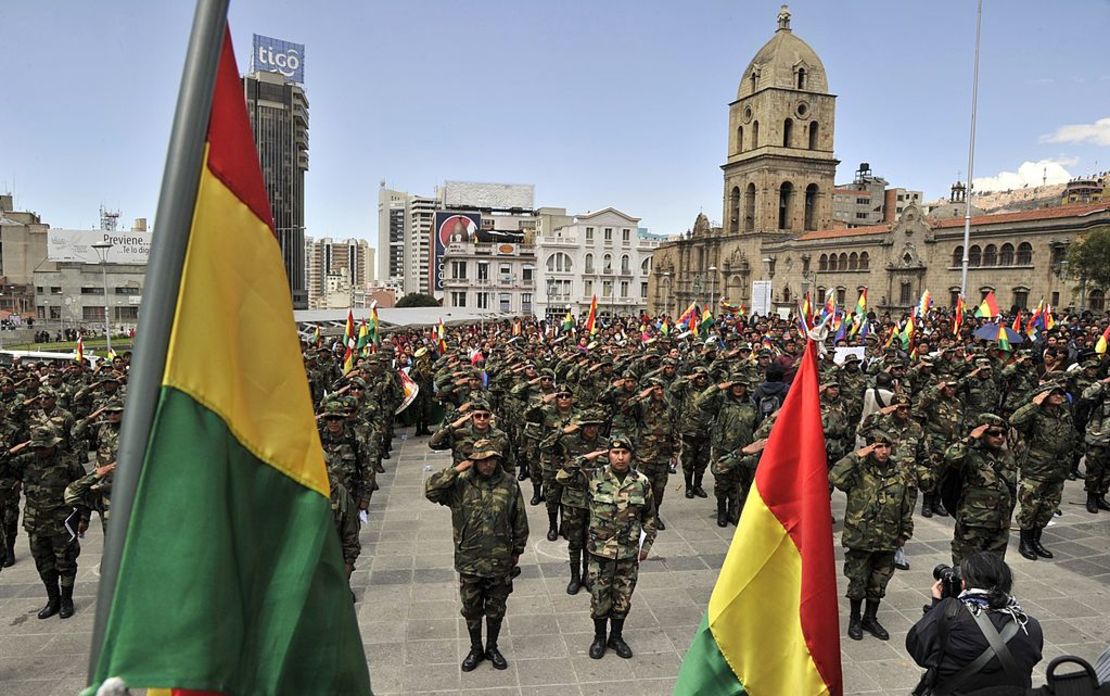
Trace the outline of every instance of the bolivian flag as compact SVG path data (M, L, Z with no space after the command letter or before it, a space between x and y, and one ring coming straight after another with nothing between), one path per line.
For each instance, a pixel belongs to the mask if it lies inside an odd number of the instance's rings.
M798 373L764 451L752 487L704 617L685 656L674 691L675 696L740 696L805 696L842 693L837 594L825 448L821 425L814 342L809 341Z
M592 335L596 333L597 299L596 295L593 295L592 298L590 308L584 325L583 332L588 335Z
M962 294L957 296L957 302L954 310L953 327L953 335L958 337L963 322L965 307L964 299Z
M981 303L974 312L974 316L978 318L997 318L1000 314L1000 310L995 297L993 290L989 290Z
M78 336L75 349L75 361L79 363L84 363L84 354L83 337L79 332Z
M147 296L166 300L172 320L167 337L141 329L129 405L138 409L149 394L151 411L131 413L123 429L116 483L124 497L114 507L102 575L99 614L94 639L88 694L107 678L120 678L131 688L202 691L208 694L370 694L369 677L330 504L329 483L296 334L290 296L224 15L195 25L186 70L172 141L200 152L199 145L178 139L196 119L208 124L199 169L188 171L172 147L166 174L196 197L191 222L162 223L150 263L181 272L155 275ZM205 49L222 46L217 64L206 70ZM172 184L163 189L163 204L178 191ZM211 111L202 108L212 94Z
M1110 341L1110 326L1108 326L1101 335L1095 345L1095 352L1098 354L1104 354L1107 352L1108 344Z

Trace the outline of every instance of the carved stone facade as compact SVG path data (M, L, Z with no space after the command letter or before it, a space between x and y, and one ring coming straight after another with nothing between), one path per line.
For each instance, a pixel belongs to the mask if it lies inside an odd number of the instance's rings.
M656 250L649 287L650 311L679 313L691 302L714 302L717 296L751 308L754 281L770 281L771 308L794 307L800 294L813 289L821 300L826 288L836 288L842 304L854 304L860 287L868 286L870 305L881 310L908 310L928 288L938 305L952 304L960 285L964 204L962 184L955 185L951 203L925 217L917 206L909 205L895 223L850 229L832 227L832 190L837 161L834 155L835 95L830 94L824 66L814 51L790 30L790 14L783 6L774 36L759 50L742 75L737 100L730 105L728 157L724 166L723 228L712 227L704 214L699 214L691 231ZM1035 305L1041 299L1061 307L1080 304L1075 281L1063 276L1065 250L1072 240L1094 227L1110 225L1110 202L995 215L972 217L968 302L993 288L1002 307ZM1102 309L1103 289L1089 289L1086 306Z

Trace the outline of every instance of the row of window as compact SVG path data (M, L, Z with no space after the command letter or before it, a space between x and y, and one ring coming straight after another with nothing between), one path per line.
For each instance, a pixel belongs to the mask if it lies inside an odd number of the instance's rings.
M603 280L601 286L602 292L600 297L605 298L613 298L614 282L609 280ZM619 290L619 297L624 298L630 297L630 281L620 281ZM592 296L595 294L594 281L587 278L584 282L584 296ZM648 282L640 282L640 299L647 298L648 294Z
M796 203L794 186L792 182L786 181L780 185L778 195L778 230L792 230ZM804 193L803 226L805 230L816 230L816 205L820 189L815 183L807 186ZM749 183L743 195L743 231L748 232L754 230L757 192L754 183ZM741 192L739 187L733 187L729 195L729 233L741 232Z
M464 280L468 278L469 261L451 261L449 278L453 280ZM500 264L498 268L499 273L498 280L507 283L515 280L511 264ZM476 279L480 281L488 281L490 277L490 262L477 262L476 268L477 272ZM533 282L534 269L526 266L522 271L521 281L525 284L529 284Z
M573 272L573 260L569 255L563 252L556 252L547 257L545 262L548 272ZM602 274L613 274L613 256L605 253L602 258ZM593 253L586 253L584 260L584 273L588 274L597 273L594 264L594 257ZM620 261L620 273L626 275L631 273L631 259L629 255L622 255ZM651 273L651 257L647 256L641 261L640 274L647 275Z
M786 118L783 123L783 131L782 146L789 148L795 147L793 132L795 122L790 118ZM808 128L808 150L816 150L818 145L819 127L818 122L810 121ZM751 136L750 149L757 149L760 145L759 139L760 127L759 120L752 121L750 132ZM737 127L736 149L738 153L745 151L745 130L743 125Z
M968 267L995 266L1032 265L1032 244L1025 242L1018 244L1015 255L1015 247L1009 243L1005 243L1000 248L993 244L989 244L984 248L973 244L968 250ZM952 258L952 266L962 266L963 262L964 247L962 245L955 248Z
M621 235L622 245L628 245L631 240L631 228L621 228ZM603 229L603 241L606 243L612 243L614 229L607 227ZM595 228L591 227L585 227L585 240L587 243L595 241Z
M835 254L823 254L818 258L818 271L869 270L869 255L867 251L860 253L853 252L850 254L845 253Z
M492 308L492 302L496 299L498 303L498 312L507 313L512 312L512 295L508 293L498 293L478 292L474 296L475 308L488 310ZM450 307L467 307L468 291L449 291ZM532 312L533 293L521 293L521 312L526 314Z
M131 296L142 296L142 288L138 287L124 286L118 286L113 289L114 295ZM103 286L83 286L80 291L82 295L104 295L104 290ZM54 295L59 295L63 294L63 288L59 286L51 286L49 289L49 294ZM40 295L46 294L44 286L36 286L36 293Z

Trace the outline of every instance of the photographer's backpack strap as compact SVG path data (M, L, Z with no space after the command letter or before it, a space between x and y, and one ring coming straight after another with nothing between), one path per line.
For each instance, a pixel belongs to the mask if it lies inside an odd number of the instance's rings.
M1011 621L1005 626L1000 634L991 622L986 612L971 613L980 630L988 642L989 647L974 660L958 672L944 684L946 694L957 691L960 685L987 665L993 658L997 656L1005 673L1012 678L1019 678L1020 672L1006 644L1020 630L1017 621Z
M1110 685L1099 685L1099 680L1095 670L1086 660L1075 656L1063 656L1054 659L1046 670L1046 684L1044 692L1053 696L1087 696L1110 693ZM1068 664L1080 666L1080 671L1058 674L1057 672L1060 667Z

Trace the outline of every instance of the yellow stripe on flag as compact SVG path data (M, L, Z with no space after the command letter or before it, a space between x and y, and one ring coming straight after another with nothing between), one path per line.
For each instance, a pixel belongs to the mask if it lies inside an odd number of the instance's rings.
M278 246L270 229L207 168L207 157L199 182L196 210L182 274L180 292L162 383L180 390L219 415L237 439L252 454L303 485L328 497L329 489L318 431L305 425L314 422L301 355L288 303L272 303L268 299L288 296L285 274L272 272L283 267Z
M766 505L757 488L753 485L734 536L744 543L732 543L708 605L708 624L723 656L749 694L827 694L828 690L806 645L800 617L802 563L800 553L780 521Z

